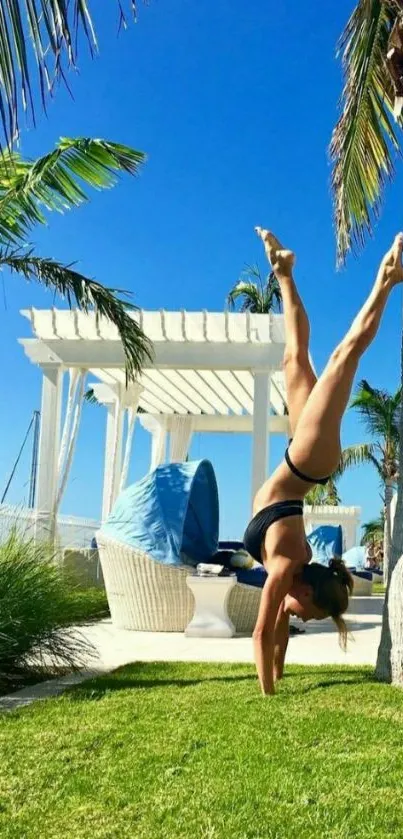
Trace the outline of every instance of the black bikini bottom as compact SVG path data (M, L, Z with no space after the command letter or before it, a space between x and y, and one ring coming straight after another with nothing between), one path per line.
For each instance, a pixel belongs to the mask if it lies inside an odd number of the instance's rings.
M250 522L244 534L244 549L257 561L262 563L261 552L262 545L267 531L270 526L280 520L292 516L303 516L303 501L299 500L287 500L274 503L259 511Z
M261 554L261 549L267 530L271 525L280 520L288 517L297 515L303 516L303 500L287 500L274 503L259 511L249 524L244 535L244 549L257 561L262 563ZM310 483L324 485L329 481L329 477L319 478L321 479L310 477L301 472L291 461L288 448L285 453L285 460L291 472L301 480Z

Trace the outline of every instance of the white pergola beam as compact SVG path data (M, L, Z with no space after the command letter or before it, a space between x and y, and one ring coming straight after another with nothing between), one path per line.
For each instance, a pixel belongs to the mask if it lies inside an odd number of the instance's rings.
M199 373L200 376L211 389L213 393L217 395L224 404L229 407L232 412L241 415L244 407L235 399L233 395L215 372L211 370L201 370Z
M167 374L171 371L166 371L162 372L157 370L149 370L142 375L142 380L146 389L149 389L152 393L152 387L150 383L167 397L171 398L173 406L178 404L187 411L191 413L199 414L202 410L189 396L184 394L170 379Z
M192 395L192 399L197 403L203 413L214 415L217 409L217 405L210 399L211 393L200 378L195 370L179 369L180 370L165 371L165 375L179 388ZM228 413L227 407L225 405L225 413Z
M193 417L193 433L231 433L235 434L244 433L251 433L253 430L253 417L250 415L237 416L233 415L224 416L216 415L199 415ZM285 436L289 436L289 417L277 416L272 415L267 418L267 434L281 434ZM165 415L165 419L167 424L167 430L170 431L173 423L173 415Z
M164 342L154 344L154 355L152 360L145 359L144 369L155 368L163 369L218 370L254 370L267 373L270 368L281 369L283 353L283 344L274 344L266 345L258 343L203 343L189 342L185 344ZM121 342L112 340L68 340L58 339L45 341L37 339L19 339L30 361L40 364L61 364L69 368L74 367L91 370L97 368L125 368L125 358Z
M235 376L233 371L216 371L217 376L225 385L237 401L247 413L253 414L253 401Z

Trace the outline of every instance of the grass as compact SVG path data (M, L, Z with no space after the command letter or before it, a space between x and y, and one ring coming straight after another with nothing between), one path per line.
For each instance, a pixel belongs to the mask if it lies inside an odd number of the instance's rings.
M403 694L396 689L373 682L370 669L341 667L303 668L291 667L275 698L263 699L259 694L253 669L247 665L140 663L76 688L67 694L0 717L0 833L3 839L148 839L316 839L385 839L393 833L403 836L402 788L403 784Z
M104 590L93 587L84 589L75 587L68 594L67 599L68 607L67 611L68 615L67 621L69 624L74 623L81 624L88 621L101 620L109 616L109 609L106 594Z
M377 595L381 595L385 594L386 590L386 586L381 583L374 583L373 586L373 594Z

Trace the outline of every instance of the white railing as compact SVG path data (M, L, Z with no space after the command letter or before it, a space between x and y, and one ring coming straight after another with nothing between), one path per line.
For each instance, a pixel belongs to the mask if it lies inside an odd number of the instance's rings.
M50 536L49 515L27 508L9 505L0 505L0 543L4 541L13 529L17 529L18 533L27 538L34 538L40 534L41 538L46 538L47 532ZM98 521L80 517L57 515L57 539L61 548L68 547L84 548L89 547L94 536L100 525Z

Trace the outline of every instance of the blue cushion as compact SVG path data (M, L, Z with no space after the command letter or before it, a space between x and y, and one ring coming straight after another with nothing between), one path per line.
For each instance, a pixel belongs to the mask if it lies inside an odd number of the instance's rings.
M263 588L267 578L267 573L263 566L260 565L250 569L240 568L233 568L231 569L236 575L238 582L247 585L260 588Z
M359 577L357 578L364 579L370 581L374 580L373 579L373 575L370 571L358 570L360 571L355 570L354 572L354 576Z
M235 541L220 541L219 544L219 550L227 550L236 551L244 549L244 547L243 542Z

